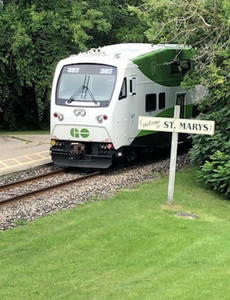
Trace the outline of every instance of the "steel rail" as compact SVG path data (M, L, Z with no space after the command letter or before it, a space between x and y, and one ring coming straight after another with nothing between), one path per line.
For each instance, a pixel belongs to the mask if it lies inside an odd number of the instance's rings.
M41 179L49 177L66 173L67 170L66 169L62 169L62 170L53 171L48 173L39 175L25 179L17 181L18 182L13 182L8 184L2 185L0 185L0 192L7 189L14 187L19 186L23 184L35 181Z
M65 186L92 178L102 173L100 171L96 171L96 172L80 177L63 182L39 189L32 191L6 199L0 202L0 206L1 206L18 201L25 199L29 197L44 193L48 191L50 191L61 188Z

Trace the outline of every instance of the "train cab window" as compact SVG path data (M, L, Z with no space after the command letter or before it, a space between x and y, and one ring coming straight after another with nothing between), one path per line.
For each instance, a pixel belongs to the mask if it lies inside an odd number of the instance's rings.
M157 96L154 92L154 94L148 94L146 95L145 108L146 112L155 111L156 109Z
M165 108L165 101L166 97L165 93L159 93L159 105L158 103L159 107L160 111L161 110Z
M136 77L130 77L130 95L136 95Z
M127 80L128 79L124 78L120 93L119 98L119 100L123 99L127 97Z
M66 65L62 68L58 81L56 91L56 105L98 107L105 107L109 106L115 88L117 72L117 68L113 66L102 64L84 63L80 64L76 64Z

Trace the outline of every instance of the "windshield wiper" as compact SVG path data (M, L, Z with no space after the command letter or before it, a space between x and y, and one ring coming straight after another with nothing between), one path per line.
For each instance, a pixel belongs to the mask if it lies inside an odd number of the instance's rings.
M85 75L84 81L83 85L78 88L70 98L67 102L68 103L70 103L76 99L74 98L77 98L81 93L81 98L85 97L84 98L85 100L87 93L88 93L95 104L98 105L98 103L95 98L93 94L89 88L88 86L89 84L90 76Z
M77 97L82 91L83 86L80 86L77 91L76 90L72 96L71 96L67 102L68 103L72 103L70 102L74 101L75 97Z

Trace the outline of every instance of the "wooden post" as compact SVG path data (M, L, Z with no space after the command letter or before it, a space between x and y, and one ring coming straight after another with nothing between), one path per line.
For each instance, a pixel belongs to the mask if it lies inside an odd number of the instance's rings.
M168 188L168 198L167 202L170 206L171 205L173 201L174 189L175 176L176 168L177 153L178 141L178 132L173 131L172 136L171 148L170 161L169 181ZM174 110L174 119L179 119L180 113L180 107L179 105L175 105Z

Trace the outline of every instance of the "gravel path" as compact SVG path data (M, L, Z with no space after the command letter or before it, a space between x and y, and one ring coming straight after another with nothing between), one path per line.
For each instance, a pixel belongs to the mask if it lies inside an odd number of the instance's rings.
M93 198L103 198L111 196L122 188L131 188L136 184L153 181L159 178L160 174L167 174L169 170L170 159L165 159L159 162L148 162L114 171L105 175L87 181L87 185L83 182L72 186L63 188L57 192L54 191L31 198L26 201L14 203L0 208L0 230L4 230L16 227L16 222L31 221L40 216L46 216L48 215L64 209L70 209L76 206L77 203L88 201ZM45 166L45 167L17 173L12 176L2 176L0 179L1 184L4 184L19 180L53 170L56 168L53 166ZM188 153L177 157L177 170L189 165Z

